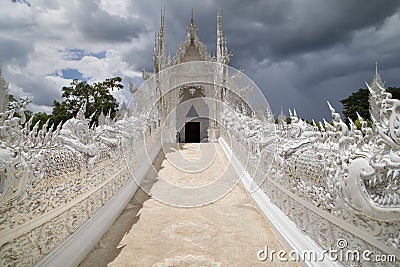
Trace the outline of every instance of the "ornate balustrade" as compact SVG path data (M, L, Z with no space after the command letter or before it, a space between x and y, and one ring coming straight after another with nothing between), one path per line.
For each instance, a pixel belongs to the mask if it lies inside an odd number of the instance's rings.
M324 249L337 249L337 240L344 239L348 242L348 249L370 250L377 254L394 255L400 259L400 201L399 197L400 145L400 101L392 98L378 83L381 93L377 94L370 90L380 113L380 118L372 118L373 126L369 127L360 116L361 130L357 129L352 120L349 127L342 121L339 114L328 104L333 116L333 121L311 125L298 118L295 113L291 115L291 123L287 124L285 120L281 120L275 127L270 120L261 120L253 116L246 115L238 109L224 108L222 123L226 131L222 137L230 144L230 149L253 179L253 190L260 187L269 199L305 233L315 241ZM341 262L346 265L355 262Z
M34 265L69 238L112 199L116 194L132 177L130 170L137 168L147 160L145 149L152 149L160 138L159 123L148 124L143 120L125 115L123 119L112 122L109 117L102 116L98 127L89 128L89 119L84 118L84 106L74 118L69 120L54 130L46 124L40 130L36 124L31 131L31 121L25 123L24 110L28 101L24 101L22 105L7 111L1 115L1 125L0 172L1 176L0 219L0 266L27 266Z

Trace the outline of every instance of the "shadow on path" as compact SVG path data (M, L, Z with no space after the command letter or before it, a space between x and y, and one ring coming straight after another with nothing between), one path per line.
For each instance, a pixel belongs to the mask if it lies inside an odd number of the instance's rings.
M142 209L143 205L150 197L140 186L119 216L91 251L80 264L81 267L90 267L94 266L98 267L105 266L116 258L120 253L123 247L119 245L122 239L140 219L140 210ZM163 167L161 166L165 156L161 150L159 154L153 163L153 168L150 169L141 186L148 192L149 192L153 185L156 181L158 173Z

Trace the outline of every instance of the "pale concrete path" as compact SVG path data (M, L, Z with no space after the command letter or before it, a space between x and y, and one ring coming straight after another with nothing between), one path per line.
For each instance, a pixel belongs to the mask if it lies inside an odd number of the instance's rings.
M148 174L144 183L143 190L139 190L117 220L94 249L81 264L81 266L234 266L242 267L251 266L298 266L294 263L272 262L260 262L257 257L257 252L267 245L270 250L277 250L284 249L277 237L263 217L258 212L247 193L237 181L236 177L230 167L229 162L218 144L183 144L167 146L158 156L153 164L155 169ZM172 206L156 200L159 195L163 199L165 195L164 185L167 183L188 188L204 187L219 180L226 180L223 185L230 184L232 189L221 195L219 199L208 204L192 208ZM190 162L200 161L195 167L190 167ZM149 198L144 191L150 192L153 197ZM211 194L220 194L219 189Z

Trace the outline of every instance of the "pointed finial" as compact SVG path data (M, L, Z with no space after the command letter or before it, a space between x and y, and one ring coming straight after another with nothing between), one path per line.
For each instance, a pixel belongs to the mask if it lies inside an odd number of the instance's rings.
M162 6L161 9L161 16L160 20L161 20L160 24L160 28L158 36L158 51L159 55L162 55L162 57L165 55L166 51L166 47L165 32L165 6Z
M163 27L165 24L165 6L162 6L161 9L161 26Z
M196 34L197 28L194 21L194 12L192 7L192 13L190 22L188 26L187 27L187 31L189 37L190 35L190 38L195 38Z
M218 62L221 62L226 63L225 58L227 50L226 47L226 39L225 39L222 27L222 12L219 8L218 10L217 15L217 58Z
M218 9L217 18L217 31L218 31L217 35L220 35L220 38L223 37L222 26L222 13L221 9Z
M379 63L375 62L376 68L376 75L378 75L378 64Z

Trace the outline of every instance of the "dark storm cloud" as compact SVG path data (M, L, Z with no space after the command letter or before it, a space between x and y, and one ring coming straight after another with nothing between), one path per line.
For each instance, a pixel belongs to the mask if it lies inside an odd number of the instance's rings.
M8 63L15 63L19 64L24 65L27 63L27 55L31 52L33 51L33 47L28 43L24 42L21 42L21 40L17 40L5 38L0 38L0 59L3 60Z
M400 5L400 1L387 1L383 3L379 1L259 1L251 5L244 2L242 3L233 3L228 6L228 11L224 7L225 19L225 28L227 33L235 32L229 39L230 46L237 52L234 62L242 62L249 59L261 60L265 58L274 61L281 61L297 55L327 49L339 45L345 45L351 41L356 31L370 27L377 29L384 23L385 19L397 12Z
M238 68L243 68L248 76L255 81L267 96L275 114L279 113L281 106L285 109L296 107L300 114L308 118L329 118L329 110L326 106L326 100L330 100L340 111L342 107L340 101L372 79L375 61L379 61L383 72L400 66L400 55L398 51L400 44L400 26L399 13L400 1L392 0L385 1L363 0L337 1L319 1L315 0L293 1L288 0L254 1L179 1L174 0L166 2L167 50L173 55L176 51L176 47L186 36L185 28L189 21L192 7L200 39L205 43L211 53L215 53L216 37L216 15L218 8L223 10L223 27L228 43L228 48L233 51L231 66ZM153 31L158 31L160 2L151 12L147 10L148 17L153 18ZM396 81L391 73L386 79L390 81ZM151 62L151 52L149 48L147 58ZM153 65L144 63L150 71Z
M222 9L224 17L224 29L227 36L229 46L235 53L234 62L241 62L251 59L261 61L267 57L269 60L280 61L304 53L327 49L334 46L350 42L355 31L370 27L377 29L384 23L385 19L398 12L400 1L395 0L382 2L378 1L294 1L277 0L273 1L216 1L212 6L199 2L195 4L188 1L184 2L172 1L167 1L167 26L169 49L175 51L175 45L184 38L185 28L190 18L191 7L194 9L195 19L199 29L199 35L212 52L215 48L216 14L218 8Z
M324 49L334 46L341 43L347 43L352 39L354 31L370 27L379 28L384 22L386 18L396 13L400 3L399 1L386 1L382 7L382 2L378 1L306 1L306 5L299 1L295 1L288 15L288 19L280 26L274 27L273 37L281 37L279 38L272 38L270 41L271 53L276 57L285 57L289 55Z
M118 43L119 42L129 42L133 39L138 38L140 34L145 32L148 30L142 20L132 17L128 18L124 18L116 15L112 15L99 8L98 4L91 1L85 1L77 8L74 17L74 25L79 33L80 32L84 38L94 41Z

